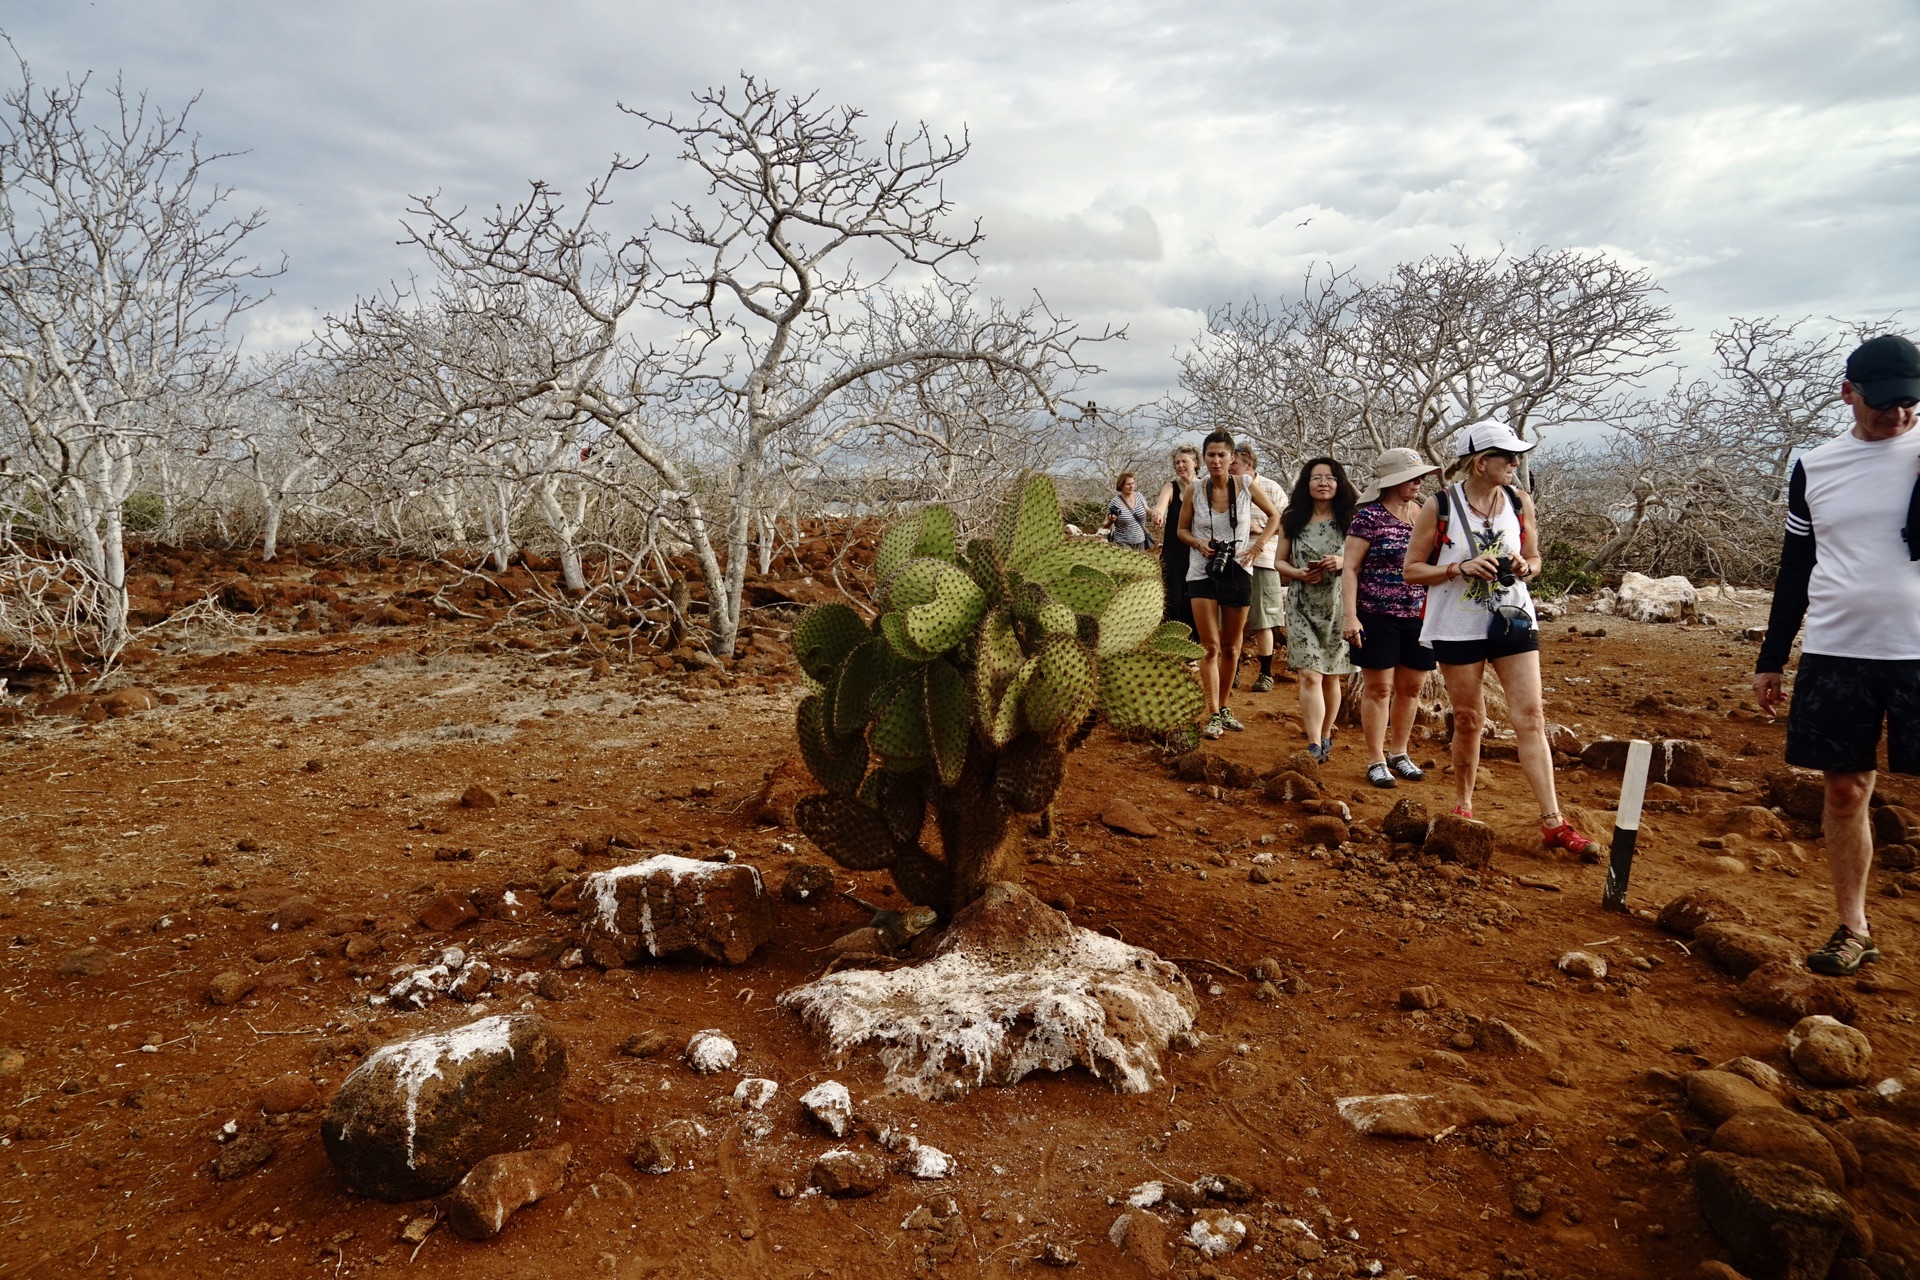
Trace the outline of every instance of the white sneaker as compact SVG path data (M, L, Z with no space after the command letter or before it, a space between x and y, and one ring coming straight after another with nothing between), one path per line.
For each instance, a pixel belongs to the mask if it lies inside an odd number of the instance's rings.
M1202 730L1202 736L1211 739L1218 739L1224 736L1226 729L1221 712L1215 712L1208 720Z

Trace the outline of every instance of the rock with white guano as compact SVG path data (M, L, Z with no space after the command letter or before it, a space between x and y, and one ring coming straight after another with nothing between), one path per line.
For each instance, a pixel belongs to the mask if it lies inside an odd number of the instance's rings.
M851 1126L853 1115L850 1093L844 1085L836 1081L828 1080L812 1088L800 1098L801 1105L812 1120L837 1139L845 1137Z
M523 1150L551 1137L558 1127L567 1062L564 1044L536 1014L515 1014L490 1017L440 1032L396 1042L375 1051L344 1081L321 1125L321 1135L328 1159L349 1189L384 1200L403 1201L438 1194L457 1184L479 1160L498 1153Z
M925 1144L915 1146L904 1162L904 1169L911 1177L921 1180L937 1180L947 1178L953 1171L956 1162L952 1156L938 1148Z
M713 1029L703 1029L690 1037L685 1053L686 1062L696 1073L711 1074L730 1069L738 1059L737 1047L723 1032Z
M1160 1058L1172 1042L1190 1039L1198 1006L1190 986L1177 967L1144 949L1080 928L1018 886L998 882L956 916L927 961L888 971L842 971L782 994L778 1000L824 1038L836 1057L870 1044L886 1069L889 1089L948 1101L981 1086L1012 1084L1035 1070L1060 1071L1079 1065L1120 1092L1145 1092L1159 1075Z
M732 1096L748 1111L762 1111L778 1092L778 1084L774 1080L757 1077L749 1077L741 1080L736 1086Z
M1678 574L1657 579L1630 571L1624 574L1619 588L1615 591L1610 612L1619 617L1642 622L1673 622L1694 617L1698 614L1698 591L1688 579Z
M1574 950L1565 953L1558 958L1557 969L1575 979L1604 979L1609 969L1604 958L1584 950Z
M657 855L634 864L590 873L578 891L581 910L580 942L588 958L604 969L690 950L728 965L742 964L773 934L773 905L756 867L740 863L711 863L670 855Z

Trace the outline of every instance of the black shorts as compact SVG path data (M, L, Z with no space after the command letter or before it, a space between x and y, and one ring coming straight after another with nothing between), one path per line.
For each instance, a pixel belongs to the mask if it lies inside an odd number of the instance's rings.
M1449 641L1435 639L1431 644L1437 664L1452 666L1471 665L1515 655L1540 651L1538 629L1529 629L1523 639Z
M1789 715L1785 757L1788 764L1825 772L1867 772L1875 769L1883 720L1887 729L1887 768L1891 773L1920 775L1920 660L1880 660L1802 653Z
M1361 611L1357 617L1362 630L1362 644L1349 647L1351 661L1360 668L1372 670L1387 670L1402 667L1423 672L1434 670L1436 663L1435 652L1420 643L1421 620Z
M1215 601L1221 609L1250 607L1252 591L1252 576L1243 568L1237 573L1229 573L1223 578L1204 577L1198 580L1187 580L1186 593L1189 600L1205 599Z

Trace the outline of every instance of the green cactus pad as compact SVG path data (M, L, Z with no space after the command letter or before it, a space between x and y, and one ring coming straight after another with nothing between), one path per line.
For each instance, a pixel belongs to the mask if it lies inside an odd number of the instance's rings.
M1103 658L1136 649L1156 634L1162 620L1165 606L1165 590L1161 579L1157 576L1133 581L1116 591L1099 617L1100 627L1098 655Z
M1026 660L1009 612L1002 607L990 613L976 632L972 655L973 665L970 679L975 719L984 732L990 728L994 714L1007 687Z
M1058 601L1050 600L1037 611L1037 622L1041 629L1051 634L1074 635L1077 627L1077 616L1072 608Z
M1205 656L1205 648L1191 640L1192 631L1185 623L1163 622L1148 641L1146 647L1153 651L1163 653L1184 661L1197 660Z
M905 615L896 612L882 614L879 620L882 634L896 658L904 662L917 664L929 661L938 655L924 650L911 639L907 629Z
M883 695L884 701L873 723L869 745L881 759L881 766L893 772L914 768L927 757L930 751L925 713L923 672L917 671L895 683L890 694Z
M1011 588L1004 565L992 541L985 539L973 539L966 545L965 566L976 584L987 594L993 606L1005 605L1011 597Z
M867 772L868 752L864 738L858 735L847 737L834 734L827 722L827 710L824 696L816 695L803 699L796 716L797 735L804 763L815 779L830 791L846 796L855 794Z
M854 609L843 603L834 602L813 606L794 625L791 641L797 661L807 676L823 684L851 650L871 634Z
M931 558L952 562L959 558L954 514L949 508L936 504L925 507L921 513L922 520L914 551L916 557Z
M800 830L826 854L848 869L866 871L884 869L894 864L897 854L880 814L848 798L829 794L804 797L795 805L795 819Z
M1158 576L1160 561L1152 555L1117 546L1100 539L1076 539L1051 548L1024 569L1023 574L1028 580L1049 584L1056 582L1067 575L1077 566L1094 569L1119 582L1127 582L1150 576Z
M1207 703L1198 682L1175 657L1151 650L1114 655L1102 661L1099 673L1099 706L1108 721L1119 729L1137 728L1157 732L1169 732L1196 722L1204 712Z
M1044 738L1059 739L1071 734L1096 704L1098 693L1096 665L1092 656L1078 640L1068 635L1049 640L1038 655L1035 672L1022 698L1021 711L1026 726Z
M1010 572L1022 572L1030 563L1059 544L1064 535L1057 492L1050 478L1044 475L1028 477L1017 496L1003 512L996 535L995 544L1003 563Z
M906 673L910 664L897 657L884 637L872 636L852 650L836 672L833 683L832 726L834 732L843 736L862 733L873 712L875 695L886 683Z
M1101 617L1117 589L1116 581L1099 571L1083 566L1075 566L1072 571L1048 584L1048 591L1057 600L1083 615Z
M886 611L903 612L936 599L942 578L949 574L966 576L945 561L931 558L909 560L891 579L882 580L882 605Z
M919 850L901 850L892 866L892 875L901 895L911 902L932 908L943 917L950 914L952 906L951 874L948 865L943 861Z
M1058 745L1048 743L1030 734L1022 734L1001 752L995 779L995 792L1009 809L1024 813L1039 813L1051 804L1064 777L1066 754Z
M909 561L919 556L918 548L927 522L927 512L923 510L910 513L895 521L883 536L877 550L873 569L875 582L884 584L894 577Z
M924 682L925 722L934 761L942 783L950 787L957 782L964 768L972 729L969 713L967 680L958 669L944 661L936 661L927 665Z
M966 574L950 566L944 566L936 581L936 594L932 600L908 609L905 618L905 631L910 641L922 651L938 654L953 648L970 634L988 609L987 596ZM916 563L942 563L935 561L921 561Z
M989 737L995 746L1003 747L1014 739L1021 729L1021 705L1027 688L1039 667L1040 655L1036 654L1025 662L1010 683L994 712L989 728Z
M883 773L877 773L876 806L897 848L918 848L927 809L926 787L923 776L917 773Z

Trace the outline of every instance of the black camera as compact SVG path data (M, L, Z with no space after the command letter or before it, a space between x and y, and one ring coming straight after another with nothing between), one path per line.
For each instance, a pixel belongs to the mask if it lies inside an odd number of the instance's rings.
M1497 581L1501 587L1509 587L1514 585L1516 580L1513 570L1514 561L1512 556L1502 556L1496 557Z
M1216 539L1210 539L1208 544L1209 550L1205 571L1208 577L1215 580L1223 578L1228 574L1233 561L1234 542Z

